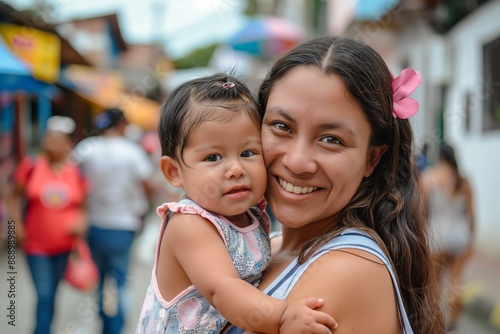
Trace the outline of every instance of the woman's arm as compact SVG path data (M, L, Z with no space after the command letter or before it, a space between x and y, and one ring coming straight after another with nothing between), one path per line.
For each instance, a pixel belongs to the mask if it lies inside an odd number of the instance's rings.
M86 234L88 230L89 225L88 218L87 201L86 198L80 206L81 214L78 220L74 222L75 223L71 226L69 231L70 235L77 237L84 237Z
M272 333L279 333L283 316L288 306L286 302L267 296L248 283L240 279L226 247L215 227L200 216L184 214L175 214L168 223L165 243L173 252L174 256L182 267L192 283L200 292L222 315L225 319L239 327L257 332ZM332 319L322 312L316 312L304 306L308 311L306 322L312 326L322 327L322 331L315 330L310 333L319 332L328 333L325 326L321 325L331 326L335 325Z
M466 215L467 213L469 219L470 229L472 236L474 236L475 230L475 216L474 211L473 192L471 186L467 179L464 179L464 191L466 198Z
M394 289L390 275L387 269L378 258L361 250L349 249L332 251L318 258L305 272L287 298L287 303L308 296L321 296L325 301L324 306L318 309L334 316L339 325L335 332L340 334L347 333L364 333L379 334L401 333L398 311Z

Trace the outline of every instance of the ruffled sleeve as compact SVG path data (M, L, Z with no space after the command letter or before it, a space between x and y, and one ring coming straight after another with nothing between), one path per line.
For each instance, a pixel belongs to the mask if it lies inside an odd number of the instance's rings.
M161 205L157 208L157 213L162 219L166 219L169 212L175 213L179 213L196 215L200 216L204 218L213 224L224 241L227 247L226 240L224 234L219 225L216 221L214 216L206 210L201 207L193 202L187 200L183 200L180 202L173 202L165 203Z

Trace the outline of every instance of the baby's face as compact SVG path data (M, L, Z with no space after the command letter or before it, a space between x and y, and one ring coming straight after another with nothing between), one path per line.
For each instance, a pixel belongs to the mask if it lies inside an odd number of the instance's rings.
M193 132L182 154L184 162L180 164L180 175L183 187L188 197L206 209L229 218L244 212L251 206L257 203L264 194L266 185L266 170L263 158L260 137L260 130L245 112L222 111L231 114L223 120L212 120L203 122L197 130Z

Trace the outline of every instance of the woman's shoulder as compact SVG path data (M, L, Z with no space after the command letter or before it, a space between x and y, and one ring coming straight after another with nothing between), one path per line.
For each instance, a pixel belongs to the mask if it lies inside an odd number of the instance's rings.
M326 269L340 265L347 264L343 261L350 261L348 268L354 271L361 270L371 270L375 268L390 266L389 261L382 249L370 234L362 230L350 228L345 230L337 236L333 238L326 243L312 256L313 260L310 266L322 266L327 262ZM335 262L331 266L329 262ZM317 256L317 261L313 258Z
M299 265L304 273L300 278L301 282L300 286L307 286L306 282L311 278L311 284L322 283L329 287L337 287L341 286L342 289L355 286L364 282L370 284L375 283L373 280L376 276L390 283L391 279L390 273L387 268L390 267L389 260L375 240L371 237L369 233L356 229L346 229L338 235L327 242L318 249L314 253L311 257ZM281 240L274 238L272 242L273 247L278 246ZM307 275L308 272L314 272L314 275ZM323 280L316 280L317 277L323 277ZM332 280L340 285L332 284Z
M38 158L30 155L25 155L19 162L14 172L14 177L16 182L24 187L29 179L30 179L35 167L36 162Z
M460 189L464 194L469 195L472 193L472 187L470 182L468 178L464 177L462 177L461 182Z
M328 241L316 251L317 254L331 250L345 249L346 248L360 249L372 254L383 260L384 263L388 263L387 257L381 247L376 241L372 233L363 229L355 228L347 228Z
M300 279L300 283L295 286L289 296L295 300L309 296L321 296L325 301L325 305L322 310L334 316L342 326L358 326L356 333L370 332L375 333L396 333L399 326L395 289L389 272L383 260L366 250L353 248L342 248L329 251L311 263Z
M382 273L384 277L390 279L386 266L383 260L374 254L362 249L356 248L342 248L338 249L333 249L315 260L310 265L308 269L318 273L323 272L326 278L331 275L337 276L337 279L342 277L344 278L349 277L344 283L350 285L354 282L351 278L355 277L361 281L365 280L371 282L373 277L371 274Z

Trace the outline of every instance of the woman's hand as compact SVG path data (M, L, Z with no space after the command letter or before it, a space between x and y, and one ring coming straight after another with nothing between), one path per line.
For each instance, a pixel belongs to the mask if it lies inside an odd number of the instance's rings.
M24 223L19 221L16 221L15 228L15 234L16 246L18 247L22 247L24 244L26 240L26 233Z
M307 298L301 299L288 305L281 319L280 333L284 333L289 334L293 333L302 334L312 334L316 333L321 334L331 334L338 326L337 322L331 316L326 313L314 310L324 305L324 300L320 298L309 297Z
M87 232L88 228L88 224L86 220L82 218L73 224L69 229L69 234L74 237L83 237Z

